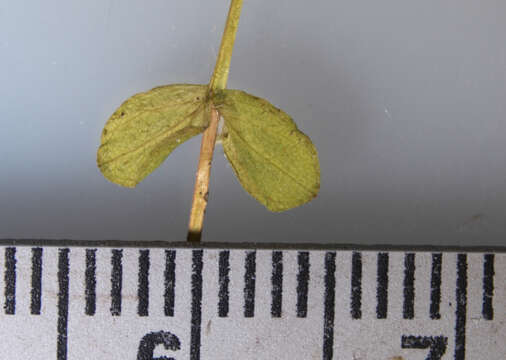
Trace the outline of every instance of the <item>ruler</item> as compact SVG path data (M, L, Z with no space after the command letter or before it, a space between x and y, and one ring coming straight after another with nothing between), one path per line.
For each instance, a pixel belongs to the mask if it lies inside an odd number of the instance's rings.
M0 317L0 359L84 359L189 360L208 359L299 359L400 360L473 359L504 360L506 356L506 253L501 249L453 249L423 248L415 249L336 247L328 246L232 245L222 244L190 246L186 244L151 244L31 241L3 241L0 251L2 302Z

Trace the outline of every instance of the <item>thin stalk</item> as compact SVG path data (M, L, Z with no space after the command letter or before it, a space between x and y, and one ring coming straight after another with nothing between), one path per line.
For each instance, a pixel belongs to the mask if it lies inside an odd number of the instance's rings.
M208 201L210 172L216 139L219 119L218 112L211 103L210 108L210 123L208 128L204 132L202 139L192 204L189 223L188 241L193 242L199 242L201 238L204 216ZM231 2L218 56L212 77L209 84L209 93L226 88L233 49L241 11L244 0L231 0Z

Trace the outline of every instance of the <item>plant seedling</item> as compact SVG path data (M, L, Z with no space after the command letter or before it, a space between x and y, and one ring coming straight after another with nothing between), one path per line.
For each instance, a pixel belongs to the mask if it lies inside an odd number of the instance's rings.
M130 97L109 118L103 130L97 156L98 167L105 177L112 182L127 187L134 187L158 167L176 147L198 134L203 133L189 226L188 241L200 241L204 215L208 199L209 176L220 116L224 120L221 136L225 154L242 186L253 197L271 211L280 212L302 205L316 196L320 186L320 171L317 151L309 138L297 128L290 116L267 101L239 90L226 89L231 58L243 0L232 0L214 72L208 85L180 84L161 86Z

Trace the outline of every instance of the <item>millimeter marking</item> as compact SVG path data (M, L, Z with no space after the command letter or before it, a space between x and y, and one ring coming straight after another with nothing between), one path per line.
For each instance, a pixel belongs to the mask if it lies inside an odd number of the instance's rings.
M482 313L483 317L487 320L493 320L494 314L492 302L494 289L494 254L484 254L484 264L483 287L483 298Z
M69 248L59 249L58 264L58 274L57 272L59 289L58 294L58 323L57 327L58 331L57 348L57 360L67 360L67 339L68 317L69 295Z
M32 315L40 315L41 307L42 276L42 248L32 248L32 265L31 288L31 305L30 307Z
M327 252L325 256L325 287L324 314L323 337L323 360L331 360L333 357L334 331L335 303L335 292L336 280L335 276L336 266L336 252Z
M191 322L191 345L190 360L200 360L201 331L202 310L201 306L202 300L202 286L203 250L193 250L192 263L192 299Z
M297 311L297 317L301 318L305 318L307 316L308 296L308 286L310 278L310 267L309 252L305 251L298 252L298 263L297 286L297 301L296 305Z
M244 291L244 297L245 301L244 308L244 316L248 318L254 317L255 303L255 294L256 272L256 251L249 251L246 253L245 266L245 271L244 280L245 284Z
M467 287L468 283L467 278L467 254L458 254L457 263L457 267L456 300L457 304L456 309L455 342L455 354L454 356L455 360L464 360L466 351L466 321L467 299Z
M378 319L387 319L388 303L388 282L389 260L389 254L384 252L378 253L377 262L377 306L376 311Z
M271 307L271 316L274 318L280 318L282 314L282 304L283 282L283 253L280 251L273 251L272 254L272 289L271 294L272 298Z
M353 319L360 319L362 315L361 307L362 299L362 256L360 252L353 252L352 259L351 289L351 315Z
M122 261L123 251L120 249L113 249L112 252L111 263L112 267L111 278L111 304L110 311L113 316L118 316L121 314L122 298Z
M404 264L405 268L404 273L404 293L403 316L404 319L414 319L414 312L415 290L414 286L415 278L415 253L405 253Z
M396 284L389 284L389 272L403 271L401 318L408 321L425 316L432 322L448 316L448 307L441 307L444 260L454 255L456 262L452 267L455 277L455 323L453 336L403 334L401 340L402 349L430 349L429 359L440 359L447 349L450 337L454 360L466 360L466 322L475 320L468 315L471 292L468 287L470 281L480 280L480 310L483 322L494 321L494 308L499 302L502 314L504 298L497 298L495 284L497 256L492 252L481 255L481 277L469 277L469 262L476 264L477 256L468 257L467 253L447 253L435 252L429 255L427 278L419 277L415 261L418 253L405 251L401 269L391 269L397 257L390 258L390 252L382 251L363 257L363 251L349 251L348 269L342 267L343 253L336 251L316 252L314 257L323 256L322 283L322 299L311 292L312 273L320 271L312 267L312 251L296 251L291 257L283 250L268 251L270 289L258 288L257 273L265 273L264 267L257 268L259 254L256 250L219 250L214 258L204 256L207 249L192 249L191 254L191 291L189 351L190 360L201 359L204 282L205 269L216 269L216 318L231 318L230 299L237 283L231 282L233 271L242 270L244 280L242 318L255 318L265 305L263 301L255 302L256 297L269 293L270 297L269 315L273 320L292 316L302 319L313 317L314 301L320 299L322 307L322 325L321 353L324 360L334 359L339 337L335 331L337 298L342 296L340 279L349 271L348 315L354 321L366 320L362 308L364 302L368 306L372 299L362 297L364 269L374 265L376 294L376 319L386 319L392 315L389 299ZM99 257L98 253L105 253L110 264L110 316L122 317L123 266L124 256L123 249L75 248L60 248L57 252L57 323L56 360L67 360L69 353L69 319L70 283L77 269L72 267L71 254L75 249L83 255L82 313L91 319L99 315L97 304L97 283L105 279L97 273ZM45 248L39 246L18 253L16 246L3 247L4 313L14 319L25 311L22 306L28 306L28 315L43 315L45 296L43 279L46 265L44 261ZM161 313L170 317L176 316L176 260L179 249L138 249L136 253L137 261L137 317L149 317L153 308L150 295L151 287L162 286L161 297ZM179 350L179 340L172 334L163 331L147 334L144 338L143 356L148 356L145 351L163 343L166 349ZM426 315L415 313L415 304L420 295L415 290L416 281L428 281L430 286L424 302L428 305ZM17 287L23 278L28 278L30 301L16 303ZM287 284L293 286L293 308L284 308ZM233 268L231 252L242 254L243 269ZM162 269L161 285L153 284L150 280L151 273ZM19 259L27 253L31 271L25 274ZM286 280L289 261L295 261L294 281ZM152 266L151 251L162 255L163 263ZM499 289L504 286L504 273L501 278ZM217 259L213 266L211 259ZM262 260L266 252L262 251ZM370 259L375 259L372 265Z
M138 287L138 316L148 316L149 298L149 273L150 263L149 254L149 250L140 250L139 257Z
M431 281L431 287L430 310L430 315L431 319L436 320L441 318L440 312L441 294L441 282L442 260L442 253L433 253L432 256Z
M174 316L175 294L175 287L176 279L175 275L176 259L176 250L165 250L166 259L164 277L164 312L165 316Z
M218 298L219 296L218 311L218 316L224 318L228 316L229 310L229 285L230 281L229 277L230 269L230 264L229 260L230 256L230 252L227 250L225 251L220 251L219 256L219 291Z
M16 257L15 259L16 252L16 248L10 247L5 249L5 274L4 278L5 282L5 301L4 306L5 314L10 315L15 315L16 299Z
M91 316L95 315L96 309L96 249L86 249L85 289L85 297L86 301L85 314Z

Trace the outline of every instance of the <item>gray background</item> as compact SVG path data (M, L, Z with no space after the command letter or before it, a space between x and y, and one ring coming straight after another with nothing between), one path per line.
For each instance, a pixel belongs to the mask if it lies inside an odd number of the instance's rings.
M219 147L215 153L209 205L205 222L204 241L247 241L475 245L504 245L506 232L506 35L506 2L498 0L475 1L463 0L369 0L359 1L245 0L228 86L241 89L267 99L293 116L300 128L311 137L320 153L322 181L319 198L299 208L278 215L267 211L242 190ZM146 0L26 1L2 0L0 10L0 237L147 240L184 240L201 137L196 137L173 152L164 164L133 191L108 183L94 164L102 128L108 117L125 98L158 85L181 82L206 83L212 72L228 7L228 0Z

